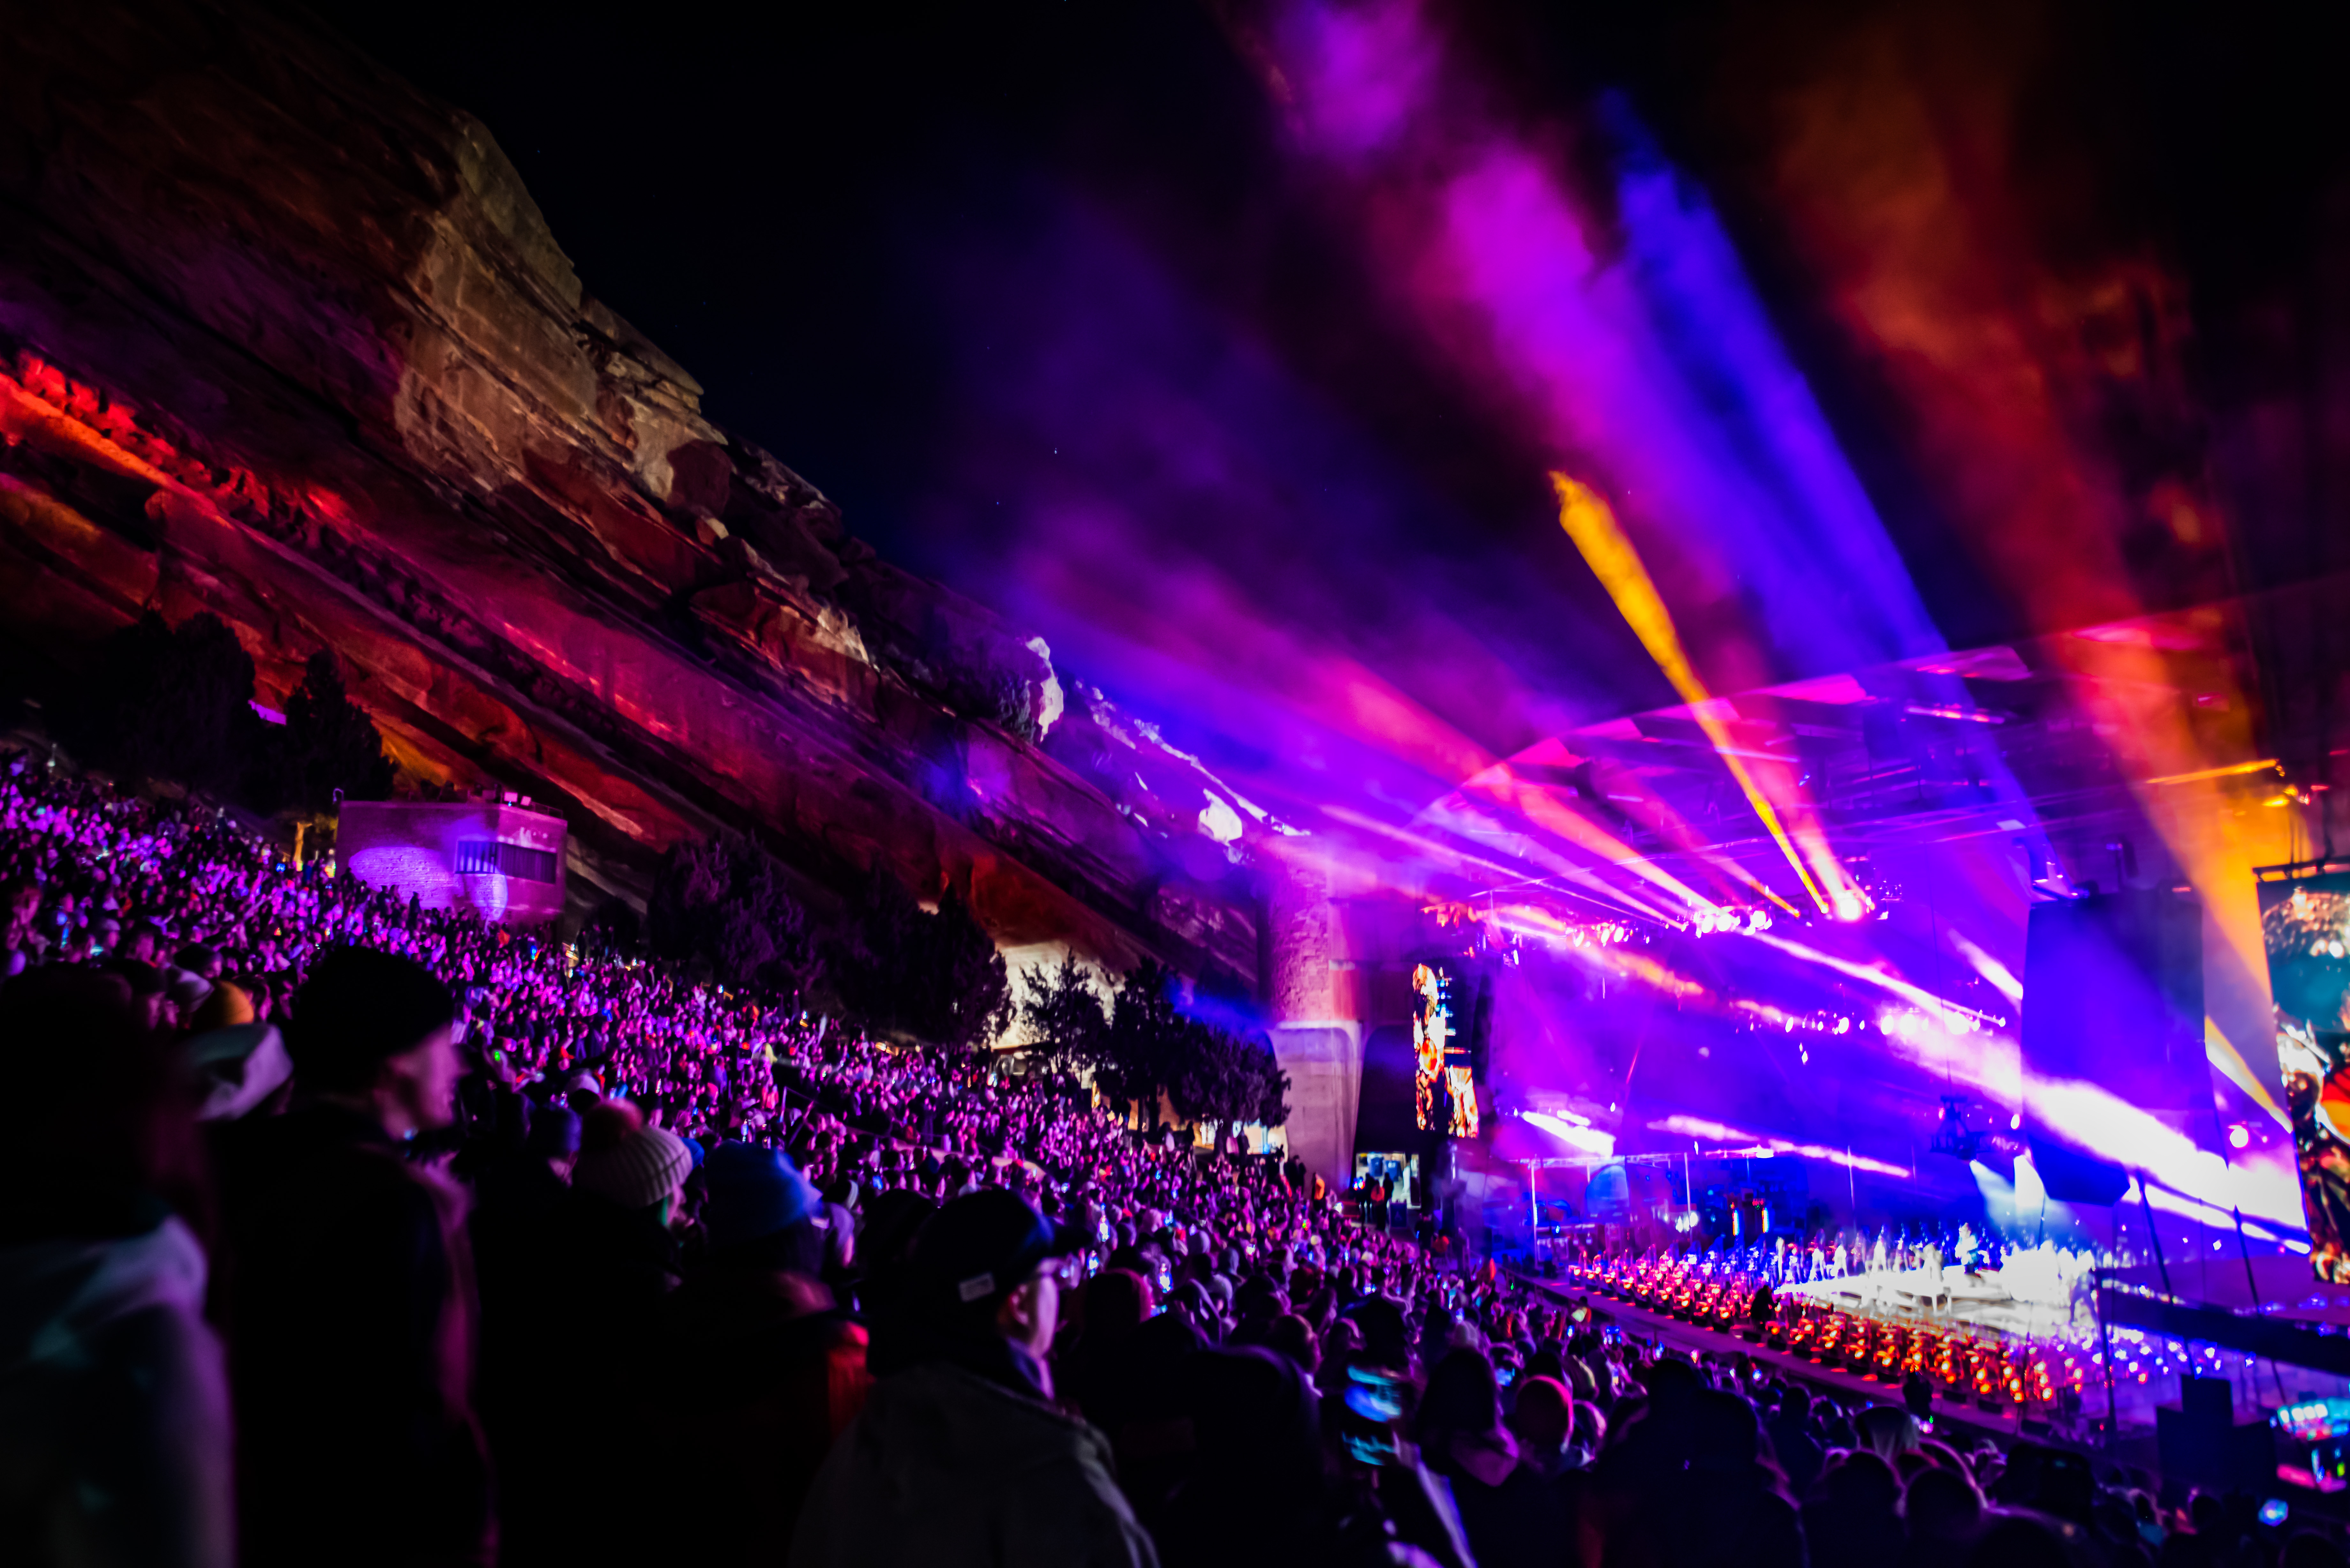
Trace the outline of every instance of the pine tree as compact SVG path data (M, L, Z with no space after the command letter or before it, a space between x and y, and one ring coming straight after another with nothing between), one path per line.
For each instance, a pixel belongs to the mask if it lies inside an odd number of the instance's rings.
M1178 1113L1189 1120L1206 1122L1220 1135L1228 1127L1252 1122L1269 1127L1280 1125L1287 1116L1286 1094L1289 1084L1266 1040L1241 1034L1202 1020L1189 1020L1178 1053L1169 1096Z
M262 747L264 725L252 710L255 667L232 629L214 614L199 614L174 629L151 609L102 642L86 680L62 696L55 710L60 738L88 763L127 778L167 779L203 793L237 794Z
M1040 976L1023 979L1024 998L1018 1009L1019 1021L1034 1049L1043 1053L1055 1069L1097 1071L1102 1064L1109 1033L1109 1009L1093 984L1088 971L1071 955Z
M376 799L390 793L394 769L384 751L380 733L365 710L350 699L338 662L331 651L320 649L307 661L303 681L288 699L276 769L279 798L307 815L331 810L338 790L344 798Z
M672 845L657 871L644 921L645 940L655 954L681 961L706 961L715 979L730 985L760 990L799 1002L821 979L822 966L806 910L789 890L781 867L748 838L728 834L712 841Z
M628 956L636 953L643 945L643 917L624 898L616 894L606 897L590 912L582 925L578 940L589 951Z
M959 1051L977 1046L1004 1026L1012 1013L1009 977L1001 954L965 902L950 888L934 913L923 910L887 866L877 858L861 888L834 965L834 975L851 1020L868 1030Z

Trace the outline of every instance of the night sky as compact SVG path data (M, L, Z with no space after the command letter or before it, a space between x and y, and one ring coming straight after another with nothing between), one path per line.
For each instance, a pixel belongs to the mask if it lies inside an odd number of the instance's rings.
M484 7L431 1L397 7L323 6L328 18L385 63L487 122L588 285L703 381L708 411L809 476L885 556L949 582L1052 638L1058 660L1229 764L1318 742L1271 711L1327 701L1285 670L1326 656L1451 737L1399 748L1504 755L1566 725L1674 701L1559 529L1545 470L1607 460L1563 441L1405 301L1379 202L1299 153L1297 129L1249 50L1253 8L1142 0L792 7L753 20L739 7ZM1898 29L1858 5L1514 7L1427 7L1487 129L1534 146L1577 203L1601 261L1639 239L1615 207L1642 160L1669 170L1718 223L1942 639L1964 647L2113 612L2031 591L2030 573L1982 538L2052 526L2011 493L1962 483L1968 441L2004 443L1995 376L1937 401L1899 345L1855 327L1892 284L1836 279L1831 264L1871 227L1803 203L1801 113L1835 129L1851 211L1869 199L1871 123L1843 82L1898 78L1941 138L1950 204L1975 223L1962 296L2034 339L2064 444L2081 460L2084 528L2111 530L2142 608L2347 565L2334 482L2315 465L2271 483L2237 437L2260 418L2323 424L2343 347L2344 131L2336 39L2305 33L2304 6L1917 6ZM1715 640L1699 625L1699 658L1725 672L1793 679L1851 662L1848 649L1771 630ZM2226 545L2180 554L2145 518L2180 493L2232 518ZM1761 623L1767 585L1725 548L1719 616ZM2168 370L2132 379L2112 373L2114 321L2160 348ZM2141 279L2137 318L2095 302L2112 279ZM2078 308L2050 348L2047 319Z

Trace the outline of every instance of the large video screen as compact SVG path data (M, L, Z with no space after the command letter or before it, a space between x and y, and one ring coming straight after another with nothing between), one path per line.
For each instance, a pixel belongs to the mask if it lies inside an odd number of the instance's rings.
M2261 884L2262 923L2276 1011L2279 1061L2293 1120L2305 1217L2311 1232L2313 1266L2319 1280L2350 1283L2350 873Z
M1452 1010L1452 979L1439 965L1420 963L1413 971L1414 1010L1412 1025L1415 1054L1415 1105L1418 1127L1455 1137L1474 1138L1481 1127L1472 1059L1467 1034L1456 1026Z

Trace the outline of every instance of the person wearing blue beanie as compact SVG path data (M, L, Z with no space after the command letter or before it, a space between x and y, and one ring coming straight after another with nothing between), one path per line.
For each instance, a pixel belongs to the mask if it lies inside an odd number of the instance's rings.
M679 1517L683 1537L674 1543L681 1560L784 1565L805 1497L834 1439L861 1410L868 1386L865 1331L839 1309L821 1276L829 1214L816 1189L782 1151L729 1140L715 1145L703 1160L702 1255L667 1304L665 1394L678 1417L681 1439L671 1452L677 1490L705 1501Z
M703 1160L705 1193L702 1218L705 1238L712 1248L724 1249L772 1236L825 1214L821 1197L782 1151L729 1140L719 1144Z

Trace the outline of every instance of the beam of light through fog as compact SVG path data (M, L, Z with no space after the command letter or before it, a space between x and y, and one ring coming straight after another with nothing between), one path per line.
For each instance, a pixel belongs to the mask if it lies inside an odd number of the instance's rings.
M957 487L936 500L936 527L995 606L1045 632L1065 671L1154 723L1269 813L1315 830L1274 852L1441 899L1542 881L1574 918L1515 898L1505 926L1632 985L1711 1008L1716 988L1649 954L1575 945L1582 902L1676 928L1761 900L1852 919L1870 910L1795 762L1748 756L1729 736L1727 693L1944 652L1916 586L1703 192L1666 161L1624 103L1605 99L1556 126L1504 122L1470 61L1413 0L1341 7L1305 0L1227 26L1287 123L1299 185L1360 238L1360 260L1405 329L1484 400L1463 414L1506 430L1556 481L1542 571L1485 541L1257 333L1204 304L1116 217L1063 190L1038 195L1038 223L952 250L972 408ZM2232 1167L2089 1085L2025 1080L2013 1039L1939 994L1942 953L2014 1007L2027 888L2002 843L1949 847L1929 875L1960 885L1967 920L1934 922L1926 968L1872 921L1816 940L1752 933L1786 958L1784 984L1856 987L1890 997L1887 1028L1840 1046L1908 1068L1913 1098L1947 1078L2196 1200L2292 1222L2291 1176L2271 1161ZM1632 815L1685 850L1663 865L1556 790L1519 778L1515 764L1581 723L1655 706L1661 671L1787 861L1784 868L1711 850L1660 801L1635 804ZM2187 837L2156 821L2220 919L2229 962L2259 961L2237 840ZM2126 771L2192 771L2194 739L2160 716L2115 741ZM1600 580L1642 648L1552 601L1580 561ZM1995 748L1982 748L1984 796L2028 838L2045 837ZM2039 452L2092 488L2096 466L2036 426L1998 460ZM2214 1024L2212 1061L2273 1116L2275 1102ZM2126 674L2162 675L2160 652L2125 645L2098 653ZM1794 1026L1767 989L1718 1014ZM1977 376L1982 364L1938 337L1929 369ZM1901 317L1846 312L1892 344ZM2060 624L2059 600L2037 590L2027 598Z

